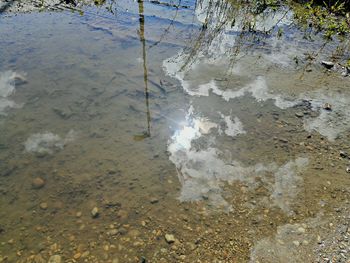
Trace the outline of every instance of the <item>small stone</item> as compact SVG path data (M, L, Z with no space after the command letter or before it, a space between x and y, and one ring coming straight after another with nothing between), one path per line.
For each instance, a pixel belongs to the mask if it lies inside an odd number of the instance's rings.
M79 253L77 253L72 257L76 260L77 260L81 257L81 253L77 252Z
M151 198L150 201L151 204L154 204L159 202L160 201L156 198Z
M346 169L346 172L349 173L350 173L350 167L349 165Z
M279 141L283 143L288 143L288 140L284 138L279 138Z
M332 105L328 103L326 103L323 105L323 109L328 110L326 111L331 111L332 109Z
M300 112L296 112L295 115L296 117L301 118L304 116L304 113Z
M302 234L306 232L305 228L301 227L300 226L297 230L298 233Z
M318 244L322 244L322 241L320 236L318 234L317 238L317 242Z
M120 232L116 229L113 229L109 231L108 230L107 235L112 236L116 235Z
M60 255L54 255L50 257L48 263L61 263L62 261L62 259Z
M76 213L76 217L79 218L82 216L82 211L81 213L80 211Z
M122 227L121 226L118 230L118 233L122 235L128 234L126 233L128 232L126 228Z
M32 182L32 188L36 189L40 189L40 188L44 187L45 183L45 181L41 178L39 177L37 177L33 179Z
M298 241L293 241L293 244L298 247L299 245L300 247L300 242Z
M57 108L53 108L53 111L62 118L65 119L66 119L70 118L73 114L73 112L68 108L63 109Z
M40 204L40 208L44 210L46 210L48 208L48 204L45 202L44 202Z
M348 158L348 154L344 151L340 151L340 153L339 151L340 157L344 158Z
M333 62L329 61L321 61L321 63L325 68L329 69L333 68L335 64Z
M99 211L97 207L94 207L91 211L91 215L93 218L97 218L99 215Z
M170 234L165 234L165 238L166 242L170 244L175 242L175 238L174 235Z

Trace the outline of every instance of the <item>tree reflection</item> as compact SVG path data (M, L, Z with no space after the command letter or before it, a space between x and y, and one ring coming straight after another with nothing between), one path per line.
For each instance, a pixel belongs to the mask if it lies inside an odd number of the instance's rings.
M142 45L142 57L143 61L144 83L145 99L146 109L147 130L140 135L135 135L134 138L136 140L142 140L146 138L151 136L151 118L149 106L149 97L148 80L148 76L146 50L146 42L144 34L145 28L144 8L144 4L143 0L138 0L139 22L139 33L140 41Z

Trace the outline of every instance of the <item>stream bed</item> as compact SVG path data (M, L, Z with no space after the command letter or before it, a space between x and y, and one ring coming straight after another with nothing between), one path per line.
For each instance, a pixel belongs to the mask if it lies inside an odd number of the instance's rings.
M300 28L293 19L293 12L287 9L267 10L251 18L245 7L221 0L183 1L108 1L100 6L89 5L68 9L31 10L27 13L0 13L0 262L58 263L63 262L106 262L113 263L136 262L261 262L350 262L350 143L350 78L339 63L328 70L322 62L336 58L340 60L349 55L348 42L328 42L321 36Z

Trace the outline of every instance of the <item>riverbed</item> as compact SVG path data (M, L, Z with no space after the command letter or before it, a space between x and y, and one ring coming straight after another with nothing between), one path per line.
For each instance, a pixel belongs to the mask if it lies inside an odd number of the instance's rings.
M246 7L222 0L184 1L122 1L108 1L101 5L60 6L56 8L37 8L1 13L0 21L0 262L157 262L348 262L350 258L349 202L350 188L350 80L341 62L349 55L347 44L339 41L326 41L321 35L305 30L294 21L292 11L286 8L270 9L252 17ZM325 66L325 61L335 61L334 66Z

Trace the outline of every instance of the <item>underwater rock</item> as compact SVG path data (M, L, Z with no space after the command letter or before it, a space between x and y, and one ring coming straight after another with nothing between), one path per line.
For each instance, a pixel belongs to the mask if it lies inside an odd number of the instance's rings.
M39 189L43 187L44 187L45 183L45 182L42 178L38 177L37 177L33 179L32 182L32 187L35 189Z
M329 61L321 61L321 63L325 68L329 69L333 68L335 64L333 62Z
M94 207L91 211L91 215L93 218L97 218L99 215L99 211L97 207Z
M332 109L332 105L328 103L326 103L323 105L323 109L328 110L326 111L331 111Z
M174 235L170 234L165 234L165 238L166 242L170 244L175 242L176 241Z
M61 109L59 108L53 108L53 111L62 118L65 119L69 119L73 114L73 112L68 108Z

